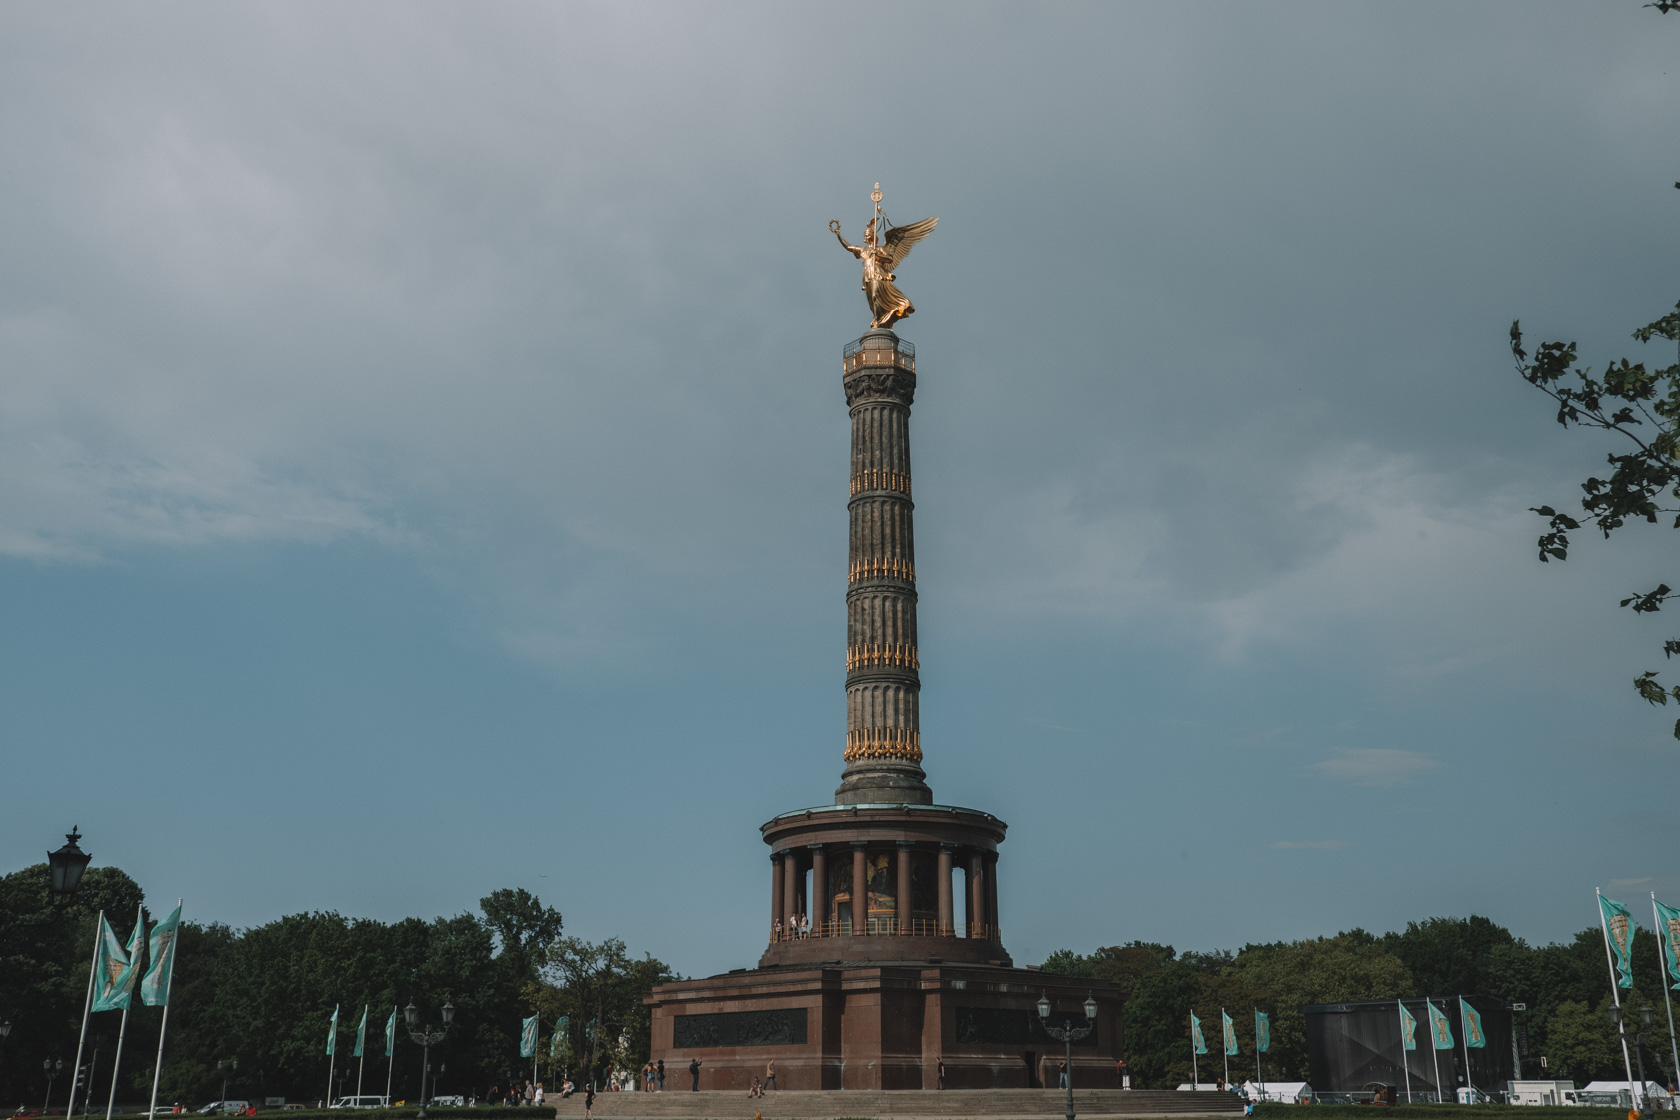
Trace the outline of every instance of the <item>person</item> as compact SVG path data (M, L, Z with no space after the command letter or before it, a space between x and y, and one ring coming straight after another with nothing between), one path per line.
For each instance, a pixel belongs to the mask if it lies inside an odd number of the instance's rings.
M945 1080L946 1074L944 1061L940 1060L937 1064L937 1080L936 1085L938 1090L945 1090Z
M1252 1118L1254 1115L1254 1110L1255 1106L1253 1100L1250 1099L1245 1102L1243 1112L1244 1118Z
M652 1062L644 1063L642 1074L643 1087L644 1091L653 1092L654 1072Z
M586 1085L585 1108L584 1117L588 1120L592 1120L592 1109L595 1093L592 1082Z
M543 1083L538 1082L535 1086L534 1095L534 1104L539 1107L544 1104L545 1096Z
M491 1102L505 1103L505 1099L501 1095L499 1086L493 1084L489 1090L486 1099Z
M1059 1083L1058 1088L1068 1088L1068 1069L1066 1060L1064 1059L1059 1061L1058 1066Z
M1122 1058L1116 1061L1116 1069L1119 1087L1124 1090L1131 1089L1129 1069L1125 1060Z
M812 925L810 915L807 914L802 917L801 934L802 938L808 938L811 934Z
M663 1092L664 1081L665 1077L664 1063L663 1059L659 1059L656 1063L656 1079L658 1092Z
M781 921L779 917L774 920L772 939L773 942L778 942L782 939L781 925Z
M767 1090L776 1088L775 1058L771 1057L767 1062L763 1088Z
M754 1076L750 1087L747 1093L748 1098L759 1098L763 1096L763 1088L760 1079L756 1076Z
M569 1098L575 1091L575 1083L568 1077L564 1077L562 1084L562 1099Z
M699 1074L702 1063L698 1058L692 1059L689 1067L692 1079L691 1091L698 1091Z

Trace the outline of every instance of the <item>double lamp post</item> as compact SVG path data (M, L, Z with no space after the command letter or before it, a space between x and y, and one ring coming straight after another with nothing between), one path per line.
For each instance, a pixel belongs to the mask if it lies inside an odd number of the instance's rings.
M1648 1031L1654 1024L1654 1011L1648 1003L1640 1007L1641 1018L1646 1031L1631 1032L1626 1029L1620 1007L1613 1006L1608 1010L1613 1023L1624 1042L1632 1042L1638 1064L1639 1090L1633 1102L1642 1116L1650 1115L1649 1097L1646 1085L1642 1047L1649 1039Z
M434 1030L429 1023L422 1028L418 1009L412 1001L404 1010L405 1021L412 1040L423 1047L423 1058L420 1106L417 1120L425 1120L427 1099L426 1088L426 1076L429 1071L429 1047L445 1038L453 1021L455 1009L448 1001L441 1010L442 1026Z
M1093 996L1089 995L1083 1006L1088 1025L1083 1027L1074 1027L1071 1016L1065 1017L1063 1026L1057 1027L1050 1024L1052 1005L1045 992L1037 1003L1037 1010L1045 1031L1054 1039L1064 1042L1066 1054L1064 1065L1064 1087L1066 1091L1065 1120L1075 1120L1072 1090L1072 1073L1071 1048L1072 1042L1084 1039L1094 1031L1098 1008Z

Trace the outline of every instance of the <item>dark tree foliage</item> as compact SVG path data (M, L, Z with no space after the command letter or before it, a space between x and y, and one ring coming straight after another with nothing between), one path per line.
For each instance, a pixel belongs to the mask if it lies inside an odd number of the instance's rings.
M454 1028L432 1054L437 1093L474 1094L530 1075L529 1061L518 1056L520 1020L556 1001L541 972L564 946L560 914L524 890L496 890L482 900L481 913L387 923L326 913L293 914L248 930L182 923L159 1102L201 1105L222 1091L218 1060L239 1059L226 1089L230 1097L318 1101L328 1096L327 1028L335 1004L341 1009L333 1095L356 1092L359 1066L365 1093L384 1093L388 1071L396 1099L414 1098L419 1090L420 1048L410 1041L399 1012L395 1055L385 1058L384 1026L393 1009L413 1002L434 1025L445 1001L456 1007ZM74 1062L97 914L101 909L126 939L143 892L117 868L90 868L74 901L56 908L47 901L45 864L0 877L0 1011L14 1026L0 1053L0 1102L40 1107L46 1088L40 1069L44 1057ZM599 1005L630 1052L647 1053L647 1017L639 997L671 972L653 959L631 960L618 945ZM136 1002L130 1012L117 1096L119 1103L136 1104L148 1097L162 1011ZM121 1012L92 1015L84 1066L99 1052L93 1099L97 1111L110 1091L111 1056ZM364 1004L369 1008L365 1064L351 1056ZM69 1070L53 1086L53 1100L63 1106Z
M1310 1081L1301 1008L1307 1004L1405 996L1482 995L1528 1005L1519 1018L1529 1034L1528 1075L1541 1076L1537 1058L1548 1055L1547 1073L1578 1080L1621 1077L1621 1052L1608 1016L1609 979L1600 929L1588 928L1566 943L1533 947L1483 916L1464 918L1430 918L1379 938L1358 929L1329 938L1246 946L1237 953L1177 954L1172 947L1136 941L1084 955L1062 949L1045 959L1044 971L1115 981L1127 991L1123 1022L1125 1055L1138 1087L1169 1088L1191 1080L1189 1012L1200 1017L1210 1052L1199 1059L1199 1074L1205 1083L1224 1072L1220 1008L1232 1014L1241 1053L1231 1058L1232 1079L1254 1076L1253 1010L1271 1013L1272 1049L1264 1058L1267 1078ZM1646 1068L1666 1078L1674 1077L1656 938L1637 928L1632 942L1635 988L1622 994L1624 1007L1655 1006L1657 1025L1645 1052Z

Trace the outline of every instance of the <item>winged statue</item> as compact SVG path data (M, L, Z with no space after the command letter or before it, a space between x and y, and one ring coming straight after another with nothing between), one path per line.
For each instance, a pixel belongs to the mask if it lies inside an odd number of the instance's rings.
M829 227L843 247L862 261L862 288L872 314L871 328L890 328L896 322L915 312L912 303L896 285L895 270L914 246L928 235L939 221L936 216L903 226L890 225L880 206L881 194L878 182L871 197L875 204L875 215L867 223L863 246L852 245L845 240L837 220L829 222Z

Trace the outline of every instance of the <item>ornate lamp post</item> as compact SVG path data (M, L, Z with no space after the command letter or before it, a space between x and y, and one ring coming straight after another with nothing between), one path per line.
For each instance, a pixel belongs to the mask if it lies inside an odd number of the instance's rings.
M43 1114L47 1111L50 1100L52 1082L62 1073L64 1066L62 1058L56 1060L48 1059L43 1061L43 1071L47 1081L47 1090L43 1105Z
M217 1069L223 1073L222 1091L219 1099L224 1101L228 1098L226 1093L228 1082L233 1072L237 1071L238 1065L237 1056L229 1059L218 1060Z
M77 842L81 837L77 828L73 826L72 832L66 835L67 843L59 849L48 853L48 858L50 873L49 890L53 896L66 900L74 894L91 859L91 855L82 851Z
M404 1010L405 1019L412 1041L423 1046L423 1058L420 1109L416 1120L426 1120L426 1076L429 1069L429 1046L443 1040L452 1024L455 1010L452 1004L447 1002L441 1010L442 1026L434 1031L429 1023L421 1028L419 1011L412 1001Z
M1065 1066L1067 1070L1065 1120L1075 1120L1072 1089L1071 1043L1089 1036L1094 1031L1098 1008L1093 996L1089 995L1083 1006L1088 1023L1085 1027L1074 1027L1071 1018L1066 1018L1062 1027L1055 1027L1049 1023L1052 1007L1046 992L1037 1003L1037 1009L1044 1028L1050 1037L1064 1042L1066 1051Z
M1641 1116L1650 1116L1649 1097L1646 1088L1645 1072L1643 1066L1642 1046L1648 1041L1649 1036L1646 1031L1630 1032L1625 1029L1620 1008L1612 1006L1608 1011L1619 1033L1623 1038L1632 1042L1638 1066L1639 1090L1636 1103ZM1641 1019L1647 1030L1654 1025L1654 1011L1648 1003L1640 1007Z

